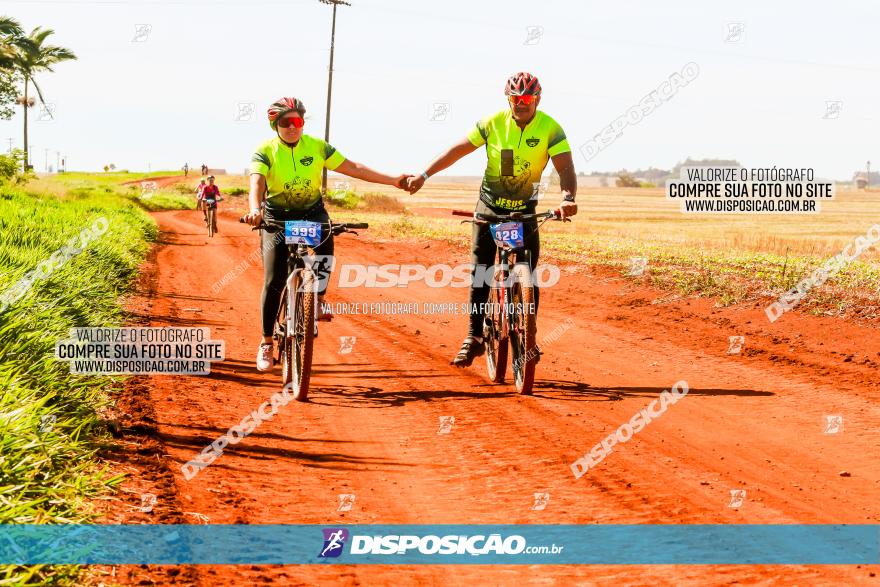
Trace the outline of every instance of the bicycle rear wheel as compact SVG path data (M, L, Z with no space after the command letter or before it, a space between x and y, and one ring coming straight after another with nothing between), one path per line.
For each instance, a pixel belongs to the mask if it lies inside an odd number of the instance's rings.
M292 338L287 332L287 324L288 310L290 306L288 288L286 287L282 290L281 301L276 318L274 337L277 349L277 357L276 362L281 363L282 367L282 383L285 387L291 383L293 378L292 355L290 350Z
M491 309L485 317L483 336L486 344L486 355L487 373L490 380L495 383L500 383L504 381L507 366L508 350L508 337L505 325L502 319L503 289L499 287L491 287L488 301Z
M516 389L523 395L531 395L534 379L535 364L537 356L537 350L535 346L536 330L536 315L534 305L534 290L528 265L524 263L519 263L514 266L512 273L512 296L513 312L509 315L513 328L511 339L512 354L514 359L512 364Z

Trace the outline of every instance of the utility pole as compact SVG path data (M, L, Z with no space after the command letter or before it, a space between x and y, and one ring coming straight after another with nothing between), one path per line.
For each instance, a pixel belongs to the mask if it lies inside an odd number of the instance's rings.
M60 170L60 152L56 151L56 172L59 172Z
M324 140L329 143L330 116L332 87L333 63L334 58L336 13L337 5L343 5L350 6L351 4L343 0L318 0L322 3L333 5L331 34L330 57L328 73L328 83L325 124L325 135ZM322 172L322 194L326 194L327 188L327 170L325 166Z
M45 147L44 152L44 171L48 173L48 154L50 149Z
M13 138L8 138L5 140L7 140L9 144L8 149L8 153L11 154L12 150L12 148Z

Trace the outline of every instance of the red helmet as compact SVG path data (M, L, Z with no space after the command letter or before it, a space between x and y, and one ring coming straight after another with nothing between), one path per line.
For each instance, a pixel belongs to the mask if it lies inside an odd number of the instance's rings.
M541 86L537 78L531 74L526 72L520 72L508 78L505 88L505 95L532 95L539 96L541 93Z
M270 125L273 130L277 130L277 120L281 118L286 114L293 111L297 112L301 115L305 115L305 108L302 101L294 97L282 97L277 100L269 107L267 112Z

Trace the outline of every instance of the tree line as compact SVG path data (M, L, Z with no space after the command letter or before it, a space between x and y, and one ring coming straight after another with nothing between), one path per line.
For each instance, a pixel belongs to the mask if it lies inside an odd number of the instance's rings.
M52 72L54 65L65 61L78 59L72 51L66 48L50 44L47 39L54 34L54 30L36 27L28 35L18 21L10 17L0 16L0 118L8 120L13 116L15 106L20 105L23 110L23 171L29 170L28 151L28 110L36 105L36 99L29 93L32 86L40 103L48 109L41 89L36 80L36 76L45 72ZM51 117L52 111L47 109L47 114Z

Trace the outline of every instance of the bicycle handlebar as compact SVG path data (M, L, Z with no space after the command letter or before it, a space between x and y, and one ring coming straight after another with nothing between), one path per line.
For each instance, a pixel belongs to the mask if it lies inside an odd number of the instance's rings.
M485 222L498 223L512 221L527 221L543 219L547 219L562 220L561 216L557 210L549 210L543 213L523 214L519 212L512 212L511 214L502 216L494 214L470 212L461 210L453 210L451 215L471 217L476 223Z
M320 223L323 228L330 227L334 235L349 231L356 229L365 229L369 228L368 223L344 223L340 224L326 223ZM265 230L274 231L283 230L285 221L281 220L267 221L263 219L258 226L253 227L253 231L261 229ZM239 218L239 223L247 223L244 216Z

